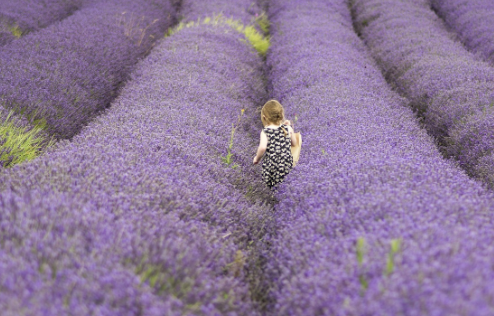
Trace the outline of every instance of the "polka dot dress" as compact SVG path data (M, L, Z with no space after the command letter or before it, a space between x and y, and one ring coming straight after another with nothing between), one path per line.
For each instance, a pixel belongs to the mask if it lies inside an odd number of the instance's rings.
M268 139L268 144L262 163L262 174L264 182L271 188L277 184L282 182L284 178L290 171L293 165L293 158L291 152L291 141L288 133L288 129L286 125L282 125L277 128L264 128L263 130ZM286 137L283 131L282 126L287 133Z

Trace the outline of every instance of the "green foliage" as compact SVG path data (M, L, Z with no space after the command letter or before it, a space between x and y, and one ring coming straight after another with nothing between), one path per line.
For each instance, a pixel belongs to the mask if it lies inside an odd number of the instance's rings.
M235 129L235 127L233 123L232 125L231 137L230 140L229 145L227 150L227 154L225 157L221 157L222 161L228 165L232 165L233 161L233 157L232 159L233 154L231 151L231 150L233 146L233 140ZM237 168L238 166L237 164L233 164L232 168Z
M362 274L359 275L359 280L361 287L361 293L363 294L368 287L368 282L364 275Z
M3 123L0 123L0 164L4 167L9 167L22 162L31 160L38 156L41 152L42 148L52 145L53 141L47 139L42 133L43 129L41 121L30 129L25 127L17 127L11 119L13 112L11 111Z
M361 270L359 273L359 280L361 287L361 292L362 296L363 294L367 289L368 287L368 282L365 276L365 273L362 268L363 267L364 257L366 250L366 243L364 238L360 236L357 240L356 245L356 254L359 270Z
M160 294L170 294L178 298L183 298L189 293L193 285L193 280L186 278L182 280L179 278L175 278L172 273L163 268L161 265L157 265L146 263L142 260L135 272L140 277L141 283L146 283Z
M232 123L232 128L231 135L228 148L227 149L227 154L225 157L221 157L222 161L233 168L234 169L238 168L240 166L237 164L233 164L233 157L232 159L233 154L231 151L233 147L233 143L234 135L235 131L239 124L244 113L244 109L242 109L237 121L237 126L234 126L236 125Z
M365 240L363 237L359 237L357 240L356 247L356 251L357 261L360 268L363 264L363 260L365 252L366 245Z
M366 273L364 266L364 257L367 250L366 240L362 237L358 237L356 244L356 254L358 266L358 277L361 288L361 295L363 295L368 288L369 284L367 279L365 275ZM402 239L400 238L390 240L390 248L387 254L386 259L386 264L384 270L384 275L388 276L394 272L396 264L395 260L396 255L401 251L402 247Z
M269 34L270 24L267 14L263 13L257 17L256 20L257 23L266 36L267 33L268 34Z
M390 250L388 253L386 263L385 273L386 275L390 275L394 270L395 264L395 256L401 249L401 239L392 239L390 243Z
M269 37L265 36L258 31L253 25L245 26L238 20L228 19L220 14L212 17L208 17L196 21L182 22L173 28L169 28L165 36L170 36L185 28L201 26L202 25L228 25L238 32L243 34L252 47L253 47L264 57L270 45ZM257 22L265 34L264 28L269 29L269 22L263 13L264 17Z
M254 26L248 26L243 29L243 32L245 36L253 47L263 56L265 56L269 48L270 44L269 38L265 37L256 30Z
M21 37L23 33L22 30L18 27L20 26L15 25L11 27L10 26L10 31L16 38L20 38Z

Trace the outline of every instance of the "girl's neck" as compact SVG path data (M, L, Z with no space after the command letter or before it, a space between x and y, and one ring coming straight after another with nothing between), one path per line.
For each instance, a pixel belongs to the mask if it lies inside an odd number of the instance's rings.
M269 124L264 127L266 128L277 128L281 126L282 124L281 122L279 125L273 124Z

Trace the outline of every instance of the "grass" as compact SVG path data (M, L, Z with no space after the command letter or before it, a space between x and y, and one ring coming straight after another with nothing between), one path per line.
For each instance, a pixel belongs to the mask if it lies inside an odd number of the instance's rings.
M207 17L196 21L182 22L175 27L168 30L166 36L170 36L185 28L195 27L202 25L227 25L239 32L243 34L252 47L256 49L261 56L265 56L270 44L270 38L260 33L254 25L245 26L241 21L230 18L226 18L220 14L212 17ZM264 14L261 18L256 19L260 28L266 33L269 27L269 22Z
M269 34L270 27L270 23L268 18L266 14L264 13L262 13L262 14L257 17L256 16L256 21L259 26L264 33L265 34Z
M49 140L44 135L42 126L36 124L33 128L23 127L18 127L12 119L13 111L11 111L3 122L0 123L0 166L6 167L10 167L16 164L31 160L38 156L41 153L42 149L53 144L53 140Z
M237 126L234 126L236 125L232 123L232 128L231 135L228 148L227 149L227 155L224 157L222 157L222 161L233 168L234 169L239 167L239 165L235 164L233 164L233 153L231 152L233 145L234 134L236 129L239 125L242 117L244 114L244 108L243 110L242 108L241 113L238 117Z
M15 26L10 27L10 31L16 38L20 38L21 37L23 33L21 29L20 30L19 26L15 25Z

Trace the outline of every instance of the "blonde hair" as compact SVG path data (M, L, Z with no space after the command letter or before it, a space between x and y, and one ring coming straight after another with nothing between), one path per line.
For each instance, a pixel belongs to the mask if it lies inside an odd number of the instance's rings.
M268 100L264 105L261 110L261 119L264 127L271 124L276 125L281 125L284 119L284 110L282 105L278 101L274 100ZM285 137L287 136L286 130L282 127Z

